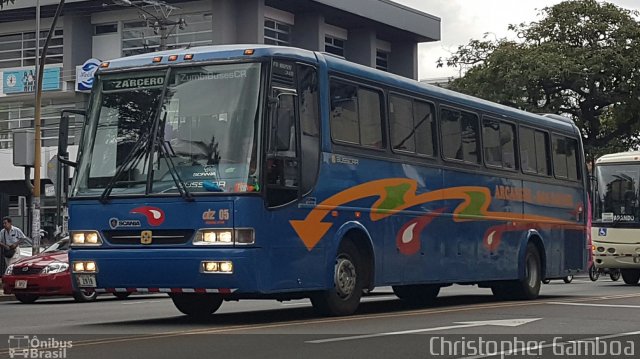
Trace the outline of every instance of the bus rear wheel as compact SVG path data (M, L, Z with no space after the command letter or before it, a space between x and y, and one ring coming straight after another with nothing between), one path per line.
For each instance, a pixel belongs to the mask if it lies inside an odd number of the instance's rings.
M402 300L412 305L424 305L432 303L437 297L439 293L441 287L438 285L434 285L427 284L423 285L415 285L393 286L392 287L395 295Z
M624 282L628 285L637 285L640 279L640 270L636 269L621 269L620 271Z
M178 293L172 293L170 296L174 304L179 311L191 317L207 317L213 314L221 305L223 301L222 297L217 294Z
M496 284L491 287L493 293L498 299L517 300L531 300L538 297L541 285L541 279L542 275L540 254L536 246L532 242L528 242L525 257L525 276L522 280L510 281Z
M335 260L334 269L334 285L331 289L312 295L310 298L315 311L321 315L330 316L340 316L349 315L355 312L359 305L362 294L364 274L363 271L362 259L358 250L353 242L347 240L342 242Z

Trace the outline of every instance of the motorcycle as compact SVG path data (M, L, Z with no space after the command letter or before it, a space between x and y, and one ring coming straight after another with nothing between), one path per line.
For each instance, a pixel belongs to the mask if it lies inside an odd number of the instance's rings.
M606 275L608 274L611 280L613 281L617 281L620 279L621 275L620 269L602 268L597 268L592 264L589 268L589 277L591 281L597 281L601 274Z

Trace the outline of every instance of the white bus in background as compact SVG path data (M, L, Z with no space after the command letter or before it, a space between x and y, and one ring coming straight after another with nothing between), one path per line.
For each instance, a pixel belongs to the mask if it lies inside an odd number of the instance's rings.
M593 216L592 233L594 265L598 268L620 269L624 282L630 285L637 285L640 278L640 173L640 152L622 152L603 156L597 159L594 170Z

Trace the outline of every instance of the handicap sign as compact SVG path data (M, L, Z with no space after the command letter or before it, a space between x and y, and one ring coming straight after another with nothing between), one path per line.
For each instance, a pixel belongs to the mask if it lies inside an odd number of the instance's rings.
M598 235L601 236L606 236L607 234L607 228L600 228L599 231Z

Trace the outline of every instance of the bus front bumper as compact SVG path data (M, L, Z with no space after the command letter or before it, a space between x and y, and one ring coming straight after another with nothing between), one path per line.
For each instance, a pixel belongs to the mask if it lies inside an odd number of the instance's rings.
M70 254L71 269L75 262L94 261L97 268L95 272L73 272L73 284L75 288L93 288L98 292L116 292L215 293L228 294L236 292L259 292L258 277L259 270L256 259L257 249L241 248L195 248L191 249L144 249L120 249L116 250L90 249L72 250ZM232 262L232 272L205 272L203 262Z
M597 268L630 268L640 268L640 244L624 244L604 242L593 241L594 250L593 255L594 263Z

